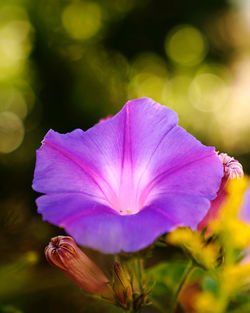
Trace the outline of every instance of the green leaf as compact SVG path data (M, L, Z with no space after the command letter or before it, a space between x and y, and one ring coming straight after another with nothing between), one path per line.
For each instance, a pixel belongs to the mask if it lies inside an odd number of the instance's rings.
M151 268L146 271L146 276L147 280L152 281L154 285L153 286L152 294L156 296L171 294L182 275L185 269L186 265L187 264L181 263L169 263L165 262L159 264L154 267Z
M218 285L216 281L216 280L210 277L206 276L202 281L202 289L208 291L209 291L216 295L216 294L218 290Z

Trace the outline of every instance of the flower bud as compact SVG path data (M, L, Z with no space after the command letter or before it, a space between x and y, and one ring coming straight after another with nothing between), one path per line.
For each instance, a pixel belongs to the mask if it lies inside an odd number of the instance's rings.
M49 244L45 249L45 255L49 263L54 266L58 268L62 271L73 281L85 291L88 293L101 296L108 299L112 299L113 297L111 289L109 285L109 281L102 271L88 258L76 244L72 237L66 236L59 236L52 238Z
M224 177L230 180L237 178L242 178L244 175L243 169L241 164L236 160L232 157L228 156L226 153L222 153L218 155L224 167Z
M127 276L120 263L119 262L115 262L113 267L114 271L114 278L113 289L116 296L119 302L125 309L129 309L131 307L133 299L132 293L132 289L131 284Z
M216 267L218 262L219 252L220 247L213 243L214 242L207 243L198 232L194 231L189 228L180 227L166 235L166 242L169 244L181 247L185 251L190 255L194 262L204 269L212 269Z

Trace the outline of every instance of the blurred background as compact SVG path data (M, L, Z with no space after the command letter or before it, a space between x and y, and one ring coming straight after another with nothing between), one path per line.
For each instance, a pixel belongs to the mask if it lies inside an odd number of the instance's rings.
M147 96L173 109L179 114L180 124L205 144L216 146L217 150L235 157L242 163L246 173L250 171L250 0L244 0L99 0L93 1L65 0L1 0L0 5L0 164L1 178L0 213L0 313L30 312L111 312L111 308L99 307L85 296L57 270L49 266L44 259L43 250L51 237L64 232L44 222L36 212L35 199L38 195L31 188L35 159L35 152L44 136L50 128L63 133L77 128L88 129L101 118L119 111L125 102L130 99ZM109 268L110 258L89 250L88 254L103 268Z

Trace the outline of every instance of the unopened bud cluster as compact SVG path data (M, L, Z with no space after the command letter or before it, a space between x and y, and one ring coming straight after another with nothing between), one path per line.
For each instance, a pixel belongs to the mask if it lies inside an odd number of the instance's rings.
M50 264L58 268L63 272L82 289L88 293L93 295L102 297L102 298L119 306L128 311L132 309L142 307L146 301L146 296L141 292L133 290L132 281L131 277L118 261L113 264L113 277L112 284L109 280L98 266L86 256L71 237L67 236L58 236L53 238L52 238L49 244L45 249L45 256Z
M119 262L115 262L114 265L113 269L114 273L113 289L116 297L119 303L123 308L128 309L132 306L133 299L131 282L130 281L128 275L124 270Z

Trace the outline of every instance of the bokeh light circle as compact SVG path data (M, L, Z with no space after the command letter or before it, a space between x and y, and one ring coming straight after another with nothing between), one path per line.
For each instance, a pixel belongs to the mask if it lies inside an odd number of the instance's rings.
M13 151L18 148L21 144L23 140L24 134L24 127L22 122L20 118L15 114L11 112L5 111L7 112L0 112L0 152L3 153L9 153Z
M191 102L195 107L201 111L207 112L211 112L216 111L228 100L229 93L228 88L224 80L218 76L214 74L210 73L203 73L196 76L193 80L190 86L189 91L189 98Z
M26 101L22 92L15 88L11 87L6 87L8 88L0 88L0 112L2 112L6 111L15 113L18 117L22 119L26 117L27 113L28 110Z
M78 3L73 3L66 7L62 13L62 22L65 29L68 33L73 39L82 40L88 39L95 35L98 31L101 25L101 10L100 6L96 3L88 2L80 2Z
M199 30L191 26L187 25L182 25L175 28L167 35L165 42L165 49L166 53L170 59L177 63L181 65L188 66L193 66L197 64L201 63L205 56L207 51L207 45L205 40L203 36Z

